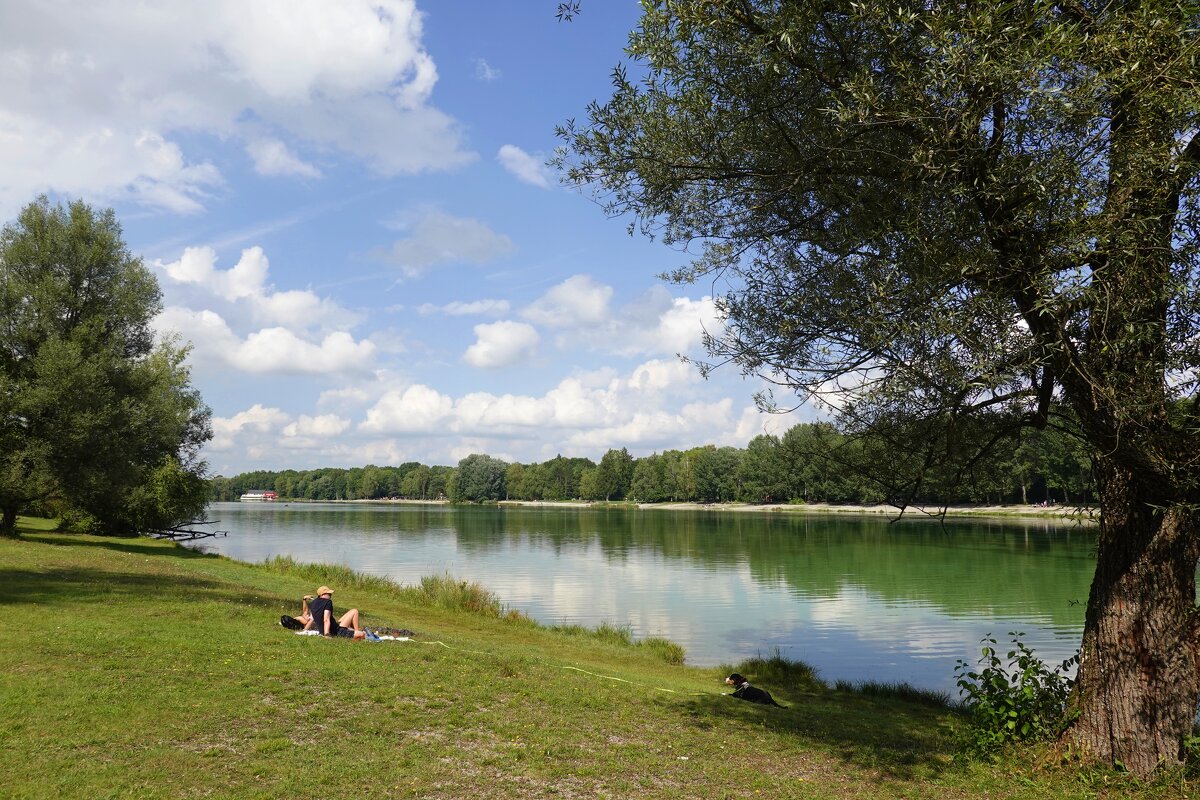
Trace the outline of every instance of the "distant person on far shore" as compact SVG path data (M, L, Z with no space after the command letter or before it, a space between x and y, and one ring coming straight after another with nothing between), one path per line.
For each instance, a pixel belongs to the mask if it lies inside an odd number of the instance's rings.
M327 638L340 637L349 638L357 640L364 639L366 635L359 622L359 611L356 607L346 612L339 618L335 616L332 601L333 590L327 586L320 586L316 593L316 597L307 606L312 617L306 625L306 630L316 630Z

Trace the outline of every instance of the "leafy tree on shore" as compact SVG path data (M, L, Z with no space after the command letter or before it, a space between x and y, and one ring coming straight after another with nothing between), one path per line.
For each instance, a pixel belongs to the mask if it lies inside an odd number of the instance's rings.
M674 0L648 3L628 50L646 69L635 81L618 69L611 101L590 106L586 124L565 126L570 175L581 186L600 188L611 214L631 213L670 244L699 246L703 254L675 275L685 281L710 276L728 288L718 302L726 323L710 352L802 396L833 392L847 426L866 433L883 420L915 455L902 504L930 485L943 492L996 448L1010 447L1018 428L1055 426L1059 405L1070 410L1091 466L1102 513L1097 558L1066 746L1141 774L1180 762L1200 694L1200 630L1194 578L1200 553L1200 410L1196 371L1200 364L1200 102L1200 14L1194 4L1169 2L875 3Z
M608 450L603 456L597 469L594 488L601 499L608 500L625 497L628 492L633 472L633 459L626 448Z
M505 495L505 477L508 463L484 454L472 454L460 460L456 472L456 500L478 501L502 499Z
M742 451L732 447L724 447L718 448L713 445L695 448L689 451L694 468L696 491L696 499L705 502L728 502L738 499L741 495L740 471L742 459Z
M591 501L606 500L608 499L600 487L600 482L599 467L584 470L580 476L579 491L579 497L584 500Z
M160 308L160 293L152 274L126 248L113 212L99 212L80 202L55 207L44 197L29 205L0 234L0 535L12 536L17 514L43 503L88 520L91 526L113 532L162 527L198 517L205 505L204 462L199 459L199 448L210 437L209 412L189 383L184 350L169 340L155 345L151 321Z
M428 466L420 465L406 473L401 481L398 490L400 495L408 498L425 500L430 498L430 487L433 474Z
M742 499L752 502L781 502L787 499L786 469L782 457L779 438L771 435L763 434L755 437L750 441L742 458L739 475L743 493Z
M663 457L658 453L636 460L631 481L630 497L641 502L661 502L671 498L671 493Z

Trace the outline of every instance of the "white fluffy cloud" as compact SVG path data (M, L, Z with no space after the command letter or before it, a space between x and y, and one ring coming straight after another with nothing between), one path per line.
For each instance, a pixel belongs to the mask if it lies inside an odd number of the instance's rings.
M249 430L262 434L277 429L288 422L288 415L278 408L272 407L265 407L260 404L255 404L251 408L227 418L213 417L212 424L214 436L207 447L218 451L230 449L234 446L236 437L244 431Z
M497 233L485 224L475 219L455 217L439 210L430 210L414 220L401 220L395 225L412 234L406 238L395 241L390 248L377 250L372 254L378 259L398 266L407 277L417 277L435 265L463 263L482 265L507 256L516 250L509 236Z
M744 447L751 438L765 432L780 434L800 419L799 415L764 415L751 405L738 405L727 398L699 397L709 383L700 379L695 370L670 359L645 361L623 375L608 368L567 377L541 395L472 391L456 397L421 383L403 382L399 375L380 370L373 382L325 392L319 405L337 407L337 413L292 416L261 404L214 423L216 468L220 469L220 453L263 454L263 467L279 467L278 454L283 449L311 464L357 465L417 460L429 464L451 464L473 451L522 462L541 461L560 453L599 459L608 448L628 447L637 457L658 450L708 444Z
M544 155L538 154L530 154L515 145L505 144L498 150L497 159L506 170L523 182L540 188L547 189L551 187L554 175L552 171L545 164L546 159Z
M512 321L499 321L495 323L475 325L474 331L478 340L464 352L463 360L473 366L483 368L496 368L510 365L531 355L539 340L539 335L531 325Z
M299 158L280 140L269 138L261 138L249 142L246 148L254 162L256 171L263 175L292 176L315 178L320 177L320 170Z
M268 282L270 268L268 258L260 246L244 249L237 263L227 270L217 269L217 253L211 247L188 247L177 261L167 263L156 262L154 266L159 269L174 283L198 288L227 302L244 306L253 322L260 324L275 324L295 328L322 327L327 328L346 327L356 323L359 317L329 300L320 298L310 290L273 291Z
M661 312L653 323L630 335L625 352L630 353L652 352L685 353L695 350L700 344L704 331L718 334L722 326L712 298L691 299L684 297L671 299L670 306Z
M316 416L303 415L283 428L282 433L285 437L298 437L327 438L337 436L343 433L351 424L350 420L331 414Z
M195 212L222 182L216 166L182 150L182 131L245 140L260 171L310 175L315 169L299 155L277 144L282 138L311 149L351 154L385 175L459 167L475 157L464 149L458 123L428 104L438 73L422 42L422 21L413 0L255 0L212 0L204 3L132 4L111 0L82 3L49 3L38 0L13 0L5 4L0 27L0 171L0 211L5 216L38 191L58 191L104 201L124 197L177 212Z
M357 341L346 331L334 331L317 340L308 340L283 327L265 328L240 338L219 314L210 310L195 311L175 306L166 308L155 320L155 328L161 333L176 332L193 344L193 357L202 362L216 362L247 373L300 374L332 374L367 371L373 360L376 345L369 341Z
M712 297L706 297L695 300L685 297L672 297L663 287L656 287L619 310L611 309L613 288L581 273L553 287L519 312L522 318L539 325L559 329L558 345L564 348L586 347L627 356L694 353L699 349L704 331L718 335L723 327Z
M522 311L522 316L529 321L550 327L583 326L596 325L608 319L609 309L608 305L613 293L612 287L598 283L588 275L575 275L554 287Z
M361 425L362 430L370 432L402 433L407 432L432 433L442 426L453 409L453 399L425 386L415 385L403 391L390 392L384 395L375 406L368 410L365 421Z
M255 404L250 408L226 418L218 417L213 419L214 438L208 447L219 454L235 451L252 459L277 458L281 449L292 452L308 450L313 454L347 452L336 439L351 425L349 420L333 415L310 416L302 415L295 419L278 408Z
M388 389L367 413L361 429L374 433L418 433L441 436L450 434L483 437L517 434L528 436L543 430L619 428L648 408L655 408L687 397L699 376L682 364L653 360L639 365L627 376L612 376L606 371L567 377L541 396L471 392L456 400L422 384Z
M348 332L336 331L315 342L304 340L285 328L268 328L251 334L230 353L229 360L234 366L246 372L327 374L363 370L370 364L376 346L371 341L356 341Z
M634 369L626 383L631 390L647 393L654 393L667 390L672 387L688 384L698 377L696 369L676 359L670 360L653 360L645 362Z

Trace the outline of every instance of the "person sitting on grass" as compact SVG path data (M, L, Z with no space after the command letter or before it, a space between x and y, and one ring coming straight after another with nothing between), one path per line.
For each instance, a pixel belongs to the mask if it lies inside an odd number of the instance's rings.
M302 602L302 613L294 618L306 628L308 627L308 623L312 621L312 615L309 607L309 603L314 600L314 596L310 595L304 595Z
M311 617L305 628L307 630L315 630L327 637L343 637L357 640L365 638L366 634L359 624L359 612L357 608L351 609L339 618L334 616L332 597L333 590L327 586L320 586L316 593L317 597L307 606Z
M301 614L295 616L289 615L282 615L280 618L280 623L285 629L296 631L305 631L312 618L308 603L314 599L312 595L305 595L302 600Z

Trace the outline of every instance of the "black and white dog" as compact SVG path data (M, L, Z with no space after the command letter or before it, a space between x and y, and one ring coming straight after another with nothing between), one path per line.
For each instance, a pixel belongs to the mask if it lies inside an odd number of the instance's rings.
M741 675L737 673L732 673L725 679L725 683L736 688L730 696L752 702L784 708L781 704L777 703L767 691L753 686Z

